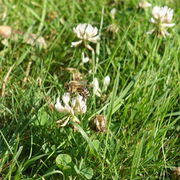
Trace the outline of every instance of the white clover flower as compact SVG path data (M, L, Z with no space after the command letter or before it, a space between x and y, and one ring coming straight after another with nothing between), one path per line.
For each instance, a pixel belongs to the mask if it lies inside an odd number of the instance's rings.
M167 28L172 27L176 24L172 23L173 13L173 9L169 8L166 6L162 7L156 6L152 9L152 16L153 16L150 21L153 25L154 23L155 28L153 28L150 32L149 30L148 34L157 33L159 37L160 36L165 36L170 34L167 32Z
M75 42L73 42L71 43L71 47L75 47L83 43L84 43L85 47L89 49L89 50L93 50L91 46L88 43L88 42L97 43L97 42L100 38L98 34L98 30L97 27L94 27L90 24L83 23L85 24L80 24L76 26L78 27L73 28L73 30L76 35L80 40Z
M110 81L110 77L108 76L107 75L104 79L103 86L104 84L104 89L106 92L108 85L109 87Z
M153 5L145 0L141 0L138 4L138 8L143 8L144 9L152 6Z
M84 100L82 96L78 95L75 97L71 99L70 95L69 93L65 93L62 97L62 101L64 105L61 104L60 99L61 98L57 98L56 105L55 103L55 108L58 112L63 113L65 113L70 114L74 116L74 115L83 114L86 112L87 108L86 104L86 100L85 99Z
M99 83L97 78L94 78L92 84L93 88L93 92L96 96L100 97L102 92L101 91L100 86L99 88Z

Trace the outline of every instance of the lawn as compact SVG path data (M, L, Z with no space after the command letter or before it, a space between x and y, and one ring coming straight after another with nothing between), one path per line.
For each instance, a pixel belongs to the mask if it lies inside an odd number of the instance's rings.
M180 20L180 0L149 0L152 6L143 8L138 6L139 0L1 0L0 5L0 179L5 180L37 180L85 179L102 180L141 180L150 179L170 180L180 178L180 152ZM169 25L161 29L161 24L154 22L152 11L154 6L167 6L175 11L171 20L165 20ZM85 32L89 27L90 33ZM91 38L92 29L94 34ZM84 32L80 31L84 28Z

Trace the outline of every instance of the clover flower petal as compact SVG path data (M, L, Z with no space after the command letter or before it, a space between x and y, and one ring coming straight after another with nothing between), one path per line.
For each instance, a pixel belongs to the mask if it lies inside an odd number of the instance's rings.
M82 56L82 62L83 64L89 62L90 60L90 59L87 55L86 57L83 51Z
M58 112L65 113L66 112L66 108L65 110L64 105L63 107L60 101L60 98L58 97L56 101L55 108Z
M69 104L70 98L70 93L66 93L62 96L62 100L64 104Z
M75 47L79 46L82 42L82 40L74 42L71 43L71 47Z
M73 97L72 103L70 104L72 104L72 108L73 108L75 114L84 114L86 112L87 108L86 104L86 100L84 99L83 98L81 95L77 95L74 99Z
M97 78L94 78L92 84L93 88L93 92L96 96L100 97L102 92L99 86L99 83Z
M103 83L106 88L109 86L110 82L110 78L111 77L107 76L104 78L104 82Z

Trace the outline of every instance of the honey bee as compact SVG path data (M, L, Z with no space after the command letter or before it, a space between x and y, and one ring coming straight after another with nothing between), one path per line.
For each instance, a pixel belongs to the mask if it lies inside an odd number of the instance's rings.
M85 98L88 98L90 95L88 90L86 86L87 86L85 81L80 80L80 81L73 80L71 81L65 85L69 92L72 93L78 93Z

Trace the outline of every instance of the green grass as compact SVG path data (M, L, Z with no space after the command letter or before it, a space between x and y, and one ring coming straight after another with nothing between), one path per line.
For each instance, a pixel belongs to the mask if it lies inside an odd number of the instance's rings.
M0 19L0 24L9 25L14 29L24 32L34 33L43 36L46 40L48 45L47 49L42 49L25 44L20 37L17 41L9 41L9 47L0 46L0 82L1 92L3 88L3 82L9 70L11 70L5 88L5 95L0 98L0 179L53 179L90 179L93 171L93 179L113 180L124 179L159 179L168 180L172 179L172 168L180 165L180 142L179 137L180 123L180 31L179 27L180 5L178 0L171 1L166 0L150 1L153 5L168 6L174 9L173 22L177 24L170 30L171 36L166 38L158 38L152 35L145 35L153 26L148 22L151 16L150 9L137 11L136 7L138 0L117 1L103 0L92 1L80 0L2 0L0 17L4 11L8 14L5 19ZM66 90L64 84L70 80L70 74L64 69L67 67L74 67L84 74L84 79L90 84L94 76L98 78L101 86L103 82L102 79L108 74L111 78L111 82L107 92L107 99L105 100L92 95L92 89L89 88L91 95L88 101L88 108L87 113L79 117L82 124L78 125L73 123L77 131L67 126L62 128L57 127L56 121L62 117L60 113L50 109L48 99L54 104L57 97L62 95ZM98 45L92 45L96 50L95 58L99 62L95 64L96 74L91 75L87 72L92 69L92 65L78 66L81 62L81 54L84 49L80 47L71 48L71 42L77 40L72 30L78 23L89 23L101 29L101 39ZM107 133L98 133L89 129L89 119L97 113L103 114L107 120ZM113 35L108 33L106 29L112 22L110 11L114 6L117 10L115 21L119 29L118 33ZM71 158L69 170L63 168L57 164L56 159L61 154L68 154ZM32 62L28 78L23 88L22 83L25 76L28 62ZM49 19L48 14L56 12L57 18ZM91 51L85 50L88 55L92 57ZM60 21L61 17L65 21L63 25Z

